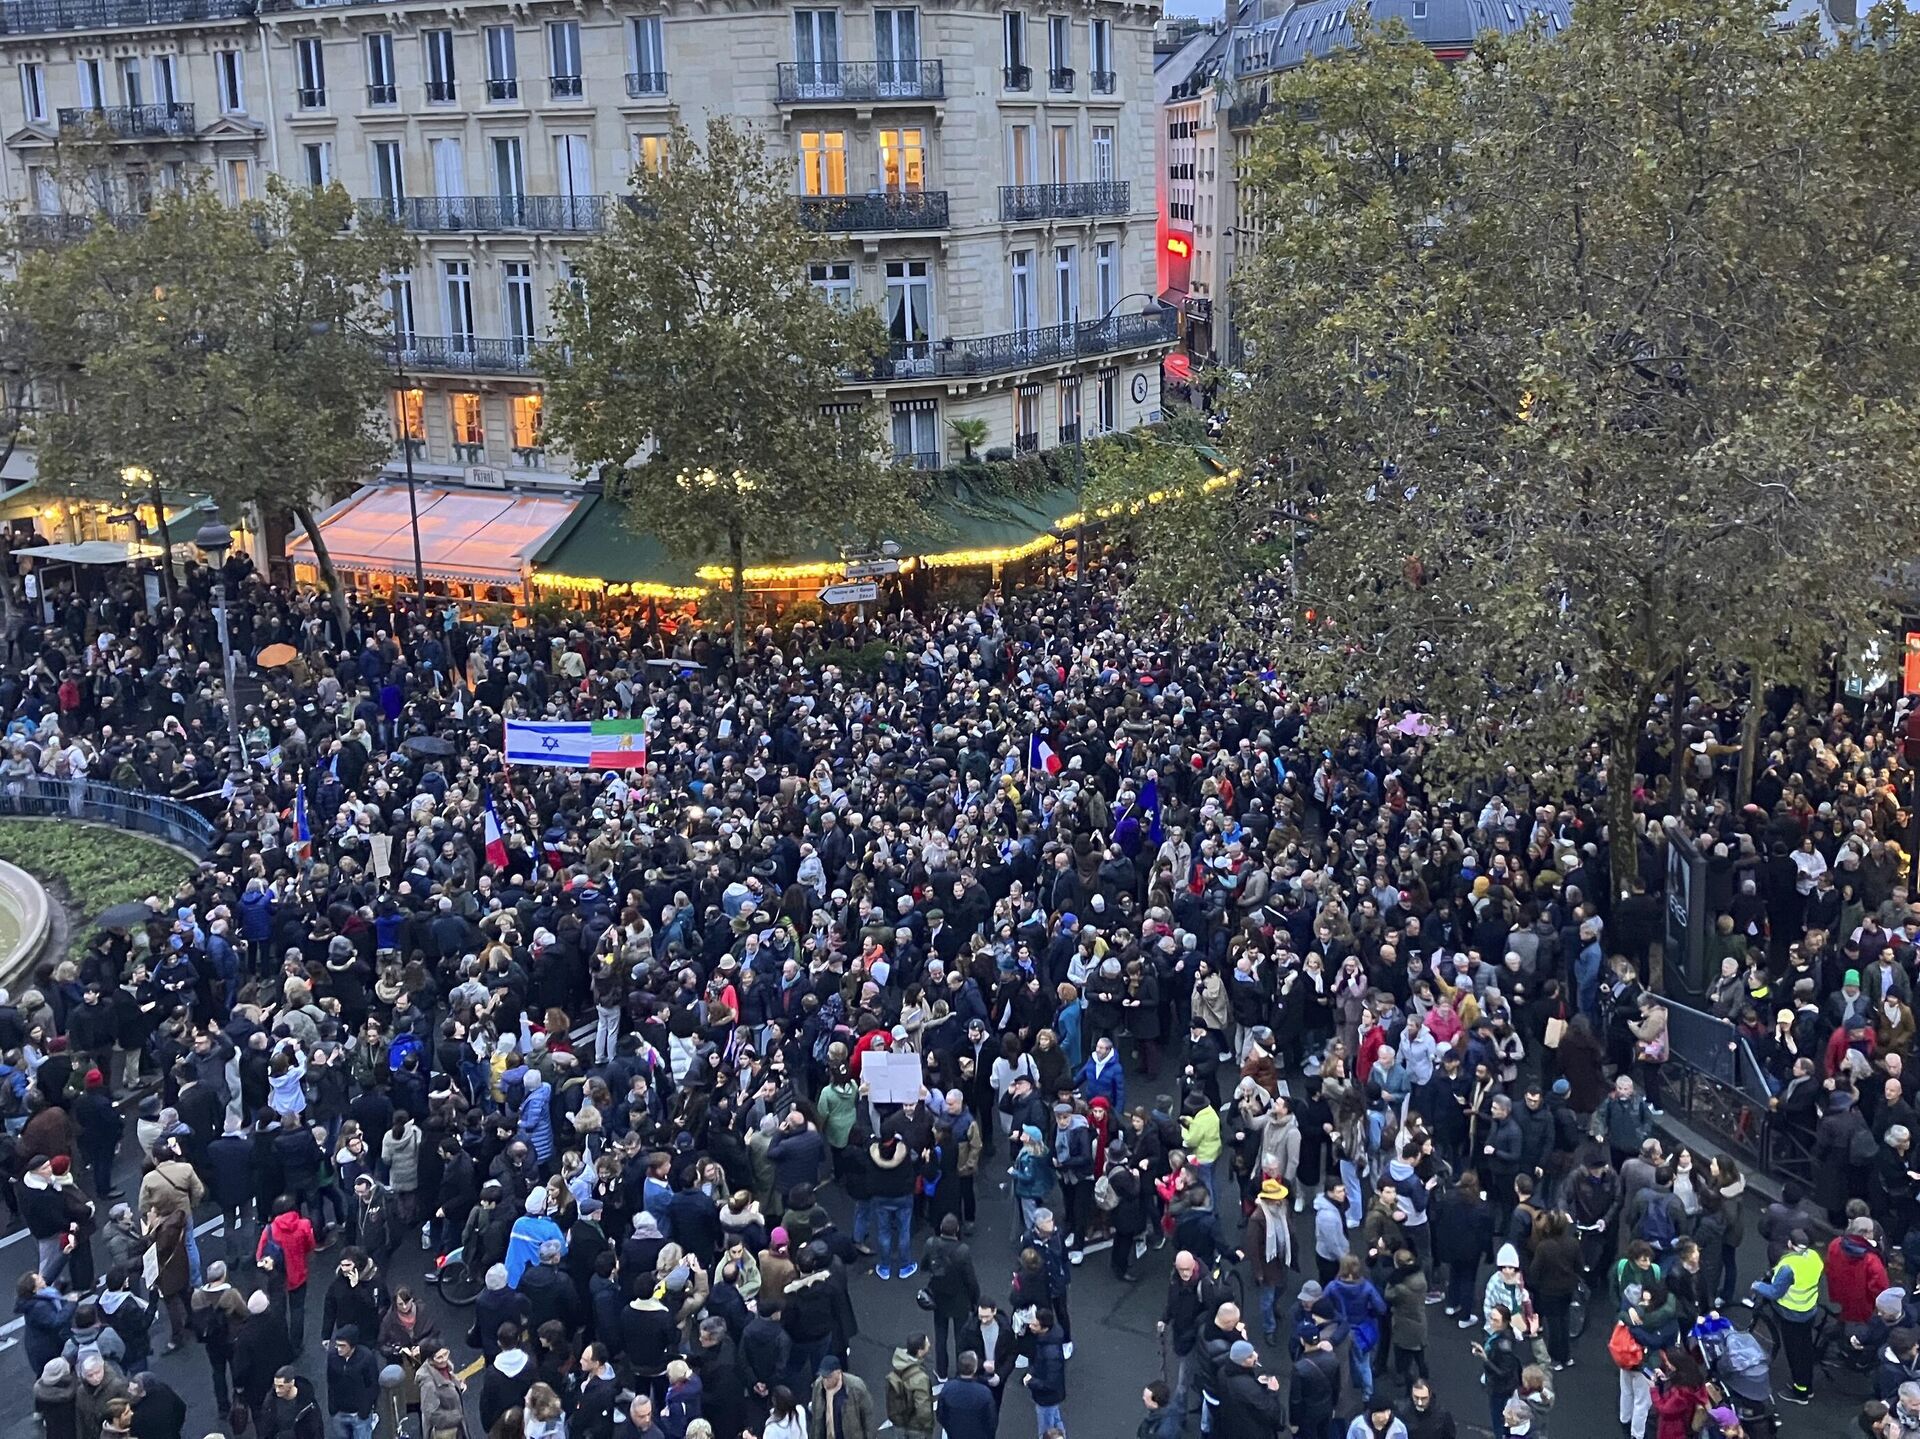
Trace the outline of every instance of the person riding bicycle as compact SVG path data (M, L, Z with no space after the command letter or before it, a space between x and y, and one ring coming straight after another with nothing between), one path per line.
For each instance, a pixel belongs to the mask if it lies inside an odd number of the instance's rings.
M1770 1301L1788 1363L1791 1385L1782 1397L1803 1406L1811 1401L1815 1350L1814 1323L1820 1311L1821 1286L1825 1265L1819 1254L1810 1248L1810 1238L1805 1228L1794 1228L1788 1238L1788 1245L1769 1278L1754 1281L1751 1288L1756 1298Z
M1583 1265L1591 1281L1603 1266L1608 1249L1608 1230L1620 1203L1620 1177L1610 1165L1605 1149L1596 1144L1588 1147L1582 1157L1580 1170L1568 1181L1567 1208L1579 1236Z

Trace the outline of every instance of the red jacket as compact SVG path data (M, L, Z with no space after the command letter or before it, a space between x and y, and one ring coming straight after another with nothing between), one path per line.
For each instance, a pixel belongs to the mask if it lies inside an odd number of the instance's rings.
M296 1212L289 1211L275 1217L263 1231L255 1253L257 1259L264 1254L269 1236L279 1245L285 1257L285 1277L289 1289L300 1289L307 1283L310 1258L316 1248L315 1238L310 1223Z
M1843 1235L1832 1240L1827 1250L1825 1273L1829 1298L1838 1308L1843 1323L1865 1324L1874 1318L1876 1298L1890 1284L1884 1264L1871 1240L1854 1235Z
M1651 1406L1658 1417L1656 1439L1693 1439L1692 1419L1696 1409L1710 1402L1707 1390L1668 1383L1654 1387Z

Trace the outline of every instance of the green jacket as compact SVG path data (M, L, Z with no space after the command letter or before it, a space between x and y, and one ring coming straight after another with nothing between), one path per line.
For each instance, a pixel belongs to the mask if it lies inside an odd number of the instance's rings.
M860 1105L857 1085L849 1080L840 1083L830 1084L823 1088L818 1099L818 1108L823 1136L830 1148L841 1149L848 1143L851 1131L857 1119Z

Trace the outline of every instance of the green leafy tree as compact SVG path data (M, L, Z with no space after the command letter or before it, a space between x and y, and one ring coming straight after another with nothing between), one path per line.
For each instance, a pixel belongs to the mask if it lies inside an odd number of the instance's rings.
M40 474L49 487L75 496L151 498L163 515L165 493L205 493L232 519L255 507L264 518L293 517L305 528L342 618L345 602L316 520L317 508L375 473L392 447L382 407L390 382L382 354L384 277L404 256L396 231L379 223L355 223L354 203L342 188L298 189L273 181L262 198L230 206L202 185L159 197L140 222L108 223L104 211L71 243L32 247L15 231L16 272L0 298L0 310L18 317L22 374L58 396L30 425Z
M579 264L580 290L559 297L555 346L548 351L549 433L585 470L598 467L633 523L686 553L726 557L735 652L744 644L744 569L793 555L797 536L823 536L854 545L921 524L918 480L885 466L879 406L841 388L885 347L885 333L874 313L837 307L807 281L807 264L838 252L832 240L805 225L786 178L751 132L716 118L700 144L683 128L674 129L662 171L635 170L632 197Z
M1282 79L1246 167L1259 243L1237 280L1250 380L1235 398L1235 435L1249 463L1232 566L1221 563L1218 526L1156 559L1187 564L1204 544L1216 620L1245 576L1270 564L1274 512L1311 516L1296 562L1295 617L1316 612L1312 643L1267 636L1321 693L1346 700L1333 722L1402 702L1445 720L1433 766L1461 778L1514 766L1559 777L1590 742L1605 769L1615 880L1634 874L1632 779L1636 747L1666 693L1689 677L1736 684L1745 666L1798 676L1810 647L1871 626L1890 601L1887 544L1920 524L1920 485L1912 478L1920 333L1915 191L1920 152L1919 42L1902 16L1876 11L1864 42L1823 49L1811 29L1779 30L1769 0L1586 0L1567 31L1484 40L1473 58L1450 70L1398 30L1358 26L1351 50Z

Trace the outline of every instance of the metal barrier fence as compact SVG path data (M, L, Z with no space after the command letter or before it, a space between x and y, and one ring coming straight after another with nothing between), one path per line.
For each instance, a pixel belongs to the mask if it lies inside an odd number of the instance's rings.
M1810 1135L1781 1124L1764 1099L1757 1098L1741 1086L1723 1083L1690 1062L1687 1057L1678 1055L1665 1069L1665 1096L1668 1109L1720 1145L1747 1166L1782 1180L1792 1180L1811 1187L1814 1170Z
M1666 1006L1669 1050L1672 1056L1683 1060L1719 1083L1736 1086L1741 1085L1738 1030L1729 1022L1666 996L1662 1001ZM1764 1100L1768 1092L1762 1088L1755 1096Z
M171 798L96 782L35 777L0 784L0 816L32 816L102 823L159 837L180 846L202 859L210 854L220 838L216 825L205 815Z

